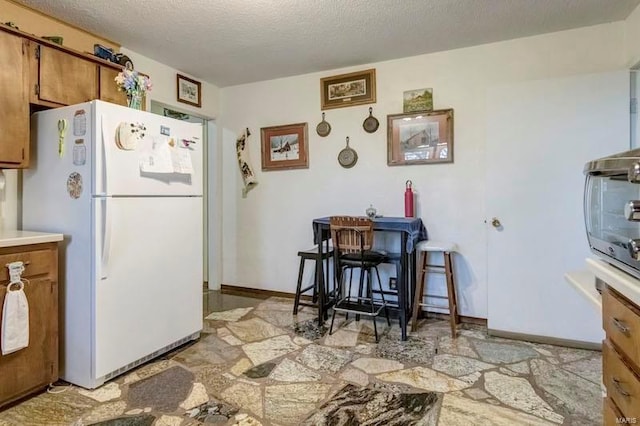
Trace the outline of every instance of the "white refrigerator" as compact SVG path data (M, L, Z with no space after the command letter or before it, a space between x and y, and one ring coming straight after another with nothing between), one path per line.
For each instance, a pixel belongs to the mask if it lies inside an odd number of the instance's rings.
M60 371L62 379L85 388L96 388L108 380L181 344L199 337L202 325L203 245L203 154L202 126L99 101L91 102L36 113L32 116L32 145L35 149L31 168L23 172L22 229L57 232L65 235L60 254Z

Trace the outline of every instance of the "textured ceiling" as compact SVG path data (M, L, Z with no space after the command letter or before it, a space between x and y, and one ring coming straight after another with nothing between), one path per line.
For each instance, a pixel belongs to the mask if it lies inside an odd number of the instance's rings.
M130 49L221 87L440 51L602 23L623 20L637 6L640 0L181 0L18 0L24 4L120 43Z

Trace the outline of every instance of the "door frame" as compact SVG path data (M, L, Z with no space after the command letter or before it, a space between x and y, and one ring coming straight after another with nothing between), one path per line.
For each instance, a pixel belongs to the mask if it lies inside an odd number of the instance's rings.
M209 290L219 290L221 273L220 268L221 262L219 249L221 234L220 226L209 218L218 216L217 212L221 202L221 192L216 171L220 168L216 166L220 157L219 149L209 146L216 143L217 128L215 118L185 110L178 106L150 100L150 112L164 116L164 110L168 109L202 121L203 127L203 231L204 238L203 251L203 281ZM213 256L209 254L213 247ZM214 173L209 172L214 169Z

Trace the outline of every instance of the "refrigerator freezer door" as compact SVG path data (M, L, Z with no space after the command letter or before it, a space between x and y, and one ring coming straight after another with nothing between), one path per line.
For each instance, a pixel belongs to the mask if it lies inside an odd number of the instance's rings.
M202 195L203 139L202 126L112 104L95 101L96 122L95 127L95 153L96 175L94 194L112 196L164 196L168 195L179 196Z
M94 198L96 244L94 253L96 267L95 276L96 284L94 304L95 348L94 377L98 378L117 370L202 329L202 299L203 271L202 197L169 197L111 198Z

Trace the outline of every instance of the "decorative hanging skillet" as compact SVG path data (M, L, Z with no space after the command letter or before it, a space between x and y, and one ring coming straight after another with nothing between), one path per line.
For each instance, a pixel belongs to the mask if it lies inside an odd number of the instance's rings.
M356 151L349 147L349 137L346 137L346 147L339 152L338 157L338 161L341 166L345 168L349 168L353 167L356 163L358 158Z
M379 126L379 122L372 114L372 107L370 107L369 110L369 116L364 120L363 125L364 130L369 133L375 133Z
M325 114L323 111L322 116L322 121L317 125L316 130L317 134L322 137L325 137L329 135L331 131L331 125L326 121L325 120Z

